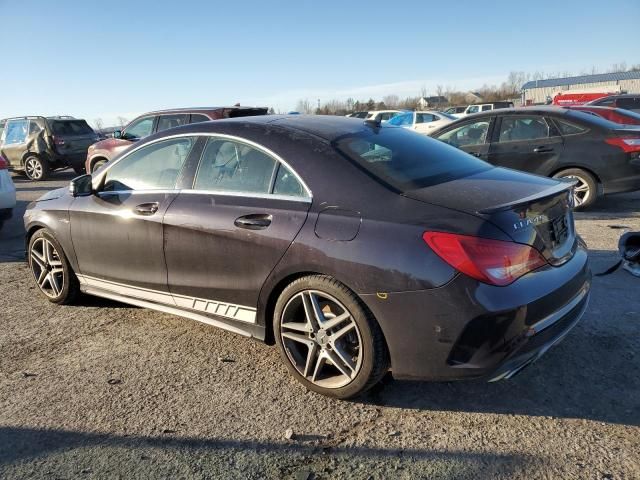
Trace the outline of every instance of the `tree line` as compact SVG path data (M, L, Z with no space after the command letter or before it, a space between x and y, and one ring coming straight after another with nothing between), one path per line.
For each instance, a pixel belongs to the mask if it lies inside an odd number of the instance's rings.
M296 111L306 114L343 115L361 111L394 109L399 110L416 110L419 106L420 98L434 96L446 98L446 102L439 104L438 108L459 105L466 105L469 91L461 91L452 86L444 85L437 85L434 92L428 92L424 86L417 96L401 97L395 94L388 94L379 99L357 99L349 98L345 100L334 99L318 104L307 99L302 99L297 102ZM521 88L526 82L545 79L569 77L577 75L567 71L548 73L540 71L529 73L522 71L512 71L500 85L484 85L472 91L481 97L483 102L489 102L519 99ZM589 70L583 70L578 75L586 75L602 73L610 73L630 71L640 71L640 64L634 64L627 68L626 62L614 63L607 71L601 71L594 66Z

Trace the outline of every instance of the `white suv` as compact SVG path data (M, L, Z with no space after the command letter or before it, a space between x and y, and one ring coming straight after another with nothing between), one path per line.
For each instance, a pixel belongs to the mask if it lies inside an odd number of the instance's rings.
M513 102L491 102L493 103L476 104L468 105L466 109L461 113L457 113L453 114L456 118L461 118L468 115L503 108L513 108L514 106Z

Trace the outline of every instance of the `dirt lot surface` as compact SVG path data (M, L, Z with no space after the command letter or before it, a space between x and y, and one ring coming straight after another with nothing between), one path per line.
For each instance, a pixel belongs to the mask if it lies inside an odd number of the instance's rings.
M394 381L356 401L336 401L307 392L289 376L275 348L181 318L85 296L79 306L60 307L49 303L39 294L22 259L22 213L27 203L52 188L66 185L72 175L62 171L45 183L33 184L14 176L20 201L15 216L0 233L0 478L281 478L314 479L335 478L378 479L461 478L640 479L640 280L623 271L594 279L592 300L584 319L567 338L519 376L507 382L426 383ZM591 247L593 271L602 271L615 261L617 240L624 226L640 230L640 193L609 197L590 212L577 215L578 230Z

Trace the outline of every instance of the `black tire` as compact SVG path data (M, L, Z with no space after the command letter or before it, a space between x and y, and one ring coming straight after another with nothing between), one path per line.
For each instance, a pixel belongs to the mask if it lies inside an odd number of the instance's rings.
M553 178L572 178L578 180L578 184L574 193L574 210L583 210L588 208L594 204L598 197L598 184L593 175L586 171L578 168L572 168L560 171L553 175Z
M98 169L107 163L108 163L108 160L106 159L99 159L95 161L94 162L91 167L91 173L93 173Z
M24 171L27 178L33 181L41 181L45 180L49 177L51 169L49 163L45 160L38 156L34 155L30 155L25 159L24 164L25 169Z
M27 254L27 261L35 280L39 290L50 302L58 304L70 304L74 302L80 292L78 280L66 257L62 248L53 235L48 229L42 229L34 233L30 239ZM55 250L54 255L46 255L44 259L39 255L42 250L39 247L47 241ZM44 275L55 274L55 269L61 269L61 275L57 274L53 283L59 285L56 289L50 280L42 280Z
M323 275L310 275L296 280L286 287L279 297L274 310L274 334L282 359L293 376L308 389L324 395L342 399L352 398L365 392L379 382L389 370L390 362L386 343L382 332L376 320L357 296L345 286L331 277ZM291 316L293 311L300 311L300 307L292 307L294 301L301 301L304 307L304 295L310 292L319 296L320 300L317 304L323 317L322 321L329 321L348 314L346 328L344 322L333 328L321 329L301 335L309 336L309 342L315 341L314 350L319 355L324 355L325 349L332 358L344 358L345 348L355 348L352 344L336 346L338 342L348 341L349 337L359 343L357 349L348 351L349 355L357 352L357 362L352 355L349 359L357 368L353 368L342 362L342 368L349 372L352 376L341 375L338 368L334 367L331 358L321 363L320 371L328 370L337 373L333 378L341 378L347 383L329 387L319 383L334 380L330 378L312 380L316 378L314 373L308 378L298 370L304 364L310 364L309 358L313 358L311 345L305 347L303 342L283 338L283 334L296 332L283 326L294 323L290 318L283 322L285 315ZM345 310L342 315L334 316L326 311L330 304ZM325 340L336 334L336 330L349 330L334 345L333 340ZM321 362L317 359L314 371ZM321 344L320 335L327 343ZM335 353L340 353L341 357L335 357ZM299 361L296 367L296 356Z

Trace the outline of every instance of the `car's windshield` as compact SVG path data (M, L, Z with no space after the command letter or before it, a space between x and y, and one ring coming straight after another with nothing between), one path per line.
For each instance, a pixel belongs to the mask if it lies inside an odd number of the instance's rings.
M387 122L389 125L400 126L407 126L413 124L413 112L409 112L403 113L398 114L392 118Z
M368 130L357 134L344 136L334 142L335 148L357 164L373 177L401 192L405 192L449 181L493 168L487 163L457 149L438 141L405 129L394 127L384 127L376 130Z

